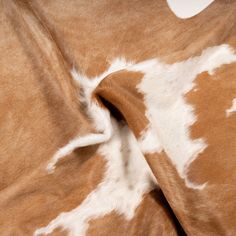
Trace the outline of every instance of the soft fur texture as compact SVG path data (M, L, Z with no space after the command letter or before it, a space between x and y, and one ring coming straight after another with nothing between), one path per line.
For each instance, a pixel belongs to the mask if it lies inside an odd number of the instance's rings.
M235 235L236 204L235 195L236 137L235 126L236 70L235 66L236 32L236 1L216 0L199 14L189 19L180 19L173 14L166 1L158 0L137 0L125 1L103 0L98 1L78 0L16 0L2 0L0 4L0 66L0 114L0 234L4 236L14 235L25 236L53 231L50 235L86 234L90 236L119 235L139 236L146 235L180 235L184 234L201 236L210 235Z
M138 144L129 128L125 125L118 125L116 121L112 119L112 126L114 130L114 134L110 140L104 144L101 145L98 152L107 160L107 169L103 180L87 197L81 204L81 205L69 212L61 213L57 218L50 222L48 226L37 230L34 234L36 236L43 234L48 234L59 227L68 231L69 235L72 236L85 235L88 226L89 220L98 218L115 211L124 216L127 220L131 220L135 214L135 210L142 200L143 194L150 191L156 187L155 183L156 181L139 148Z

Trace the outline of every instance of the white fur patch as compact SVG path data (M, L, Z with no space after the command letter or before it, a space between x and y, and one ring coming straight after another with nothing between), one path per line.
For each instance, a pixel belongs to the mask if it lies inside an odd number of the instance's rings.
M65 146L59 149L58 151L53 157L50 161L47 166L47 169L48 173L53 173L57 162L62 158L72 153L76 148L90 146L88 145L93 145L102 143L106 141L110 138L111 134L110 130L102 134L89 134L85 136L79 137L72 140Z
M229 109L226 110L226 116L229 117L232 113L236 112L236 97L234 100L233 98L232 105Z
M138 140L139 145L143 154L145 154L150 153L148 154L154 153L158 153L162 151L163 149L162 147L156 131L150 124L148 127L148 128L143 131L140 138Z
M64 157L72 153L76 148L103 143L109 140L112 134L112 128L110 118L110 113L105 109L99 106L96 101L92 100L92 94L100 82L108 75L112 73L129 67L132 63L127 62L123 59L117 59L112 62L110 67L104 73L97 77L91 79L85 76L80 74L73 68L71 72L72 76L77 83L83 91L83 96L80 101L86 104L87 108L87 112L91 119L94 123L94 127L98 133L91 133L84 136L75 137L74 139L69 141L66 145L58 150L54 155L48 164L46 168L49 173L53 173L57 162Z
M185 181L187 186L191 188L202 189L204 185L199 186L189 182L187 179L187 172L190 164L207 146L202 138L192 140L189 132L190 128L196 120L193 107L186 102L184 95L194 88L194 81L198 74L206 71L212 75L215 69L225 64L228 64L236 61L236 56L231 48L227 45L221 45L205 49L200 56L194 57L187 60L169 65L154 59L137 64L130 68L131 71L139 71L145 74L141 82L137 87L145 96L145 104L147 108L146 115L155 131L159 139L155 146L149 145L145 145L145 151L152 153L155 149L160 150L160 144L176 167L179 174ZM148 130L149 134L142 134L148 137L153 131Z
M167 0L167 2L170 8L176 16L183 19L192 17L200 13L201 12L211 4L215 0Z
M112 130L109 112L99 106L91 99L92 93L101 81L108 75L114 72L124 69L143 72L145 75L138 88L145 96L145 102L147 109L146 115L152 124L143 133L139 141L140 146L143 153L147 153L160 152L163 148L175 165L181 177L186 180L186 185L193 188L194 184L189 182L186 176L188 167L193 160L206 148L206 144L203 139L190 140L189 129L196 120L192 106L186 103L184 95L194 88L194 81L197 75L203 72L207 72L212 75L215 69L224 64L229 64L236 61L236 56L233 50L230 46L224 44L222 45L208 48L204 50L200 56L194 57L182 62L175 63L171 65L163 63L155 59L149 60L136 64L120 59L113 61L107 71L97 77L90 79L85 76L78 73L74 70L71 72L74 78L84 90L84 101L88 107L88 113L94 122L94 125L98 133L76 138L70 142L56 153L48 165L48 171L52 171L57 161L72 152L76 148L106 142L112 134ZM194 186L201 189L203 186Z
M108 142L101 144L98 152L107 160L107 169L105 173L104 180L99 184L95 190L91 192L81 205L69 212L62 213L45 227L39 229L35 231L34 236L51 233L58 227L68 231L70 236L84 236L89 225L89 220L98 218L114 211L124 216L128 220L132 219L135 210L142 200L143 194L150 191L156 187L156 181L142 153L134 136L130 130L126 125L122 125L113 120L112 123L114 134Z
M187 103L184 96L194 88L194 81L198 74L206 71L211 74L219 67L236 61L236 56L231 48L227 45L221 45L205 49L200 56L194 57L187 60L169 65L154 59L133 65L122 60L115 61L107 71L102 75L91 80L72 71L73 76L83 86L85 97L85 101L88 106L88 112L93 120L95 128L98 130L98 134L92 134L73 140L59 151L58 157L52 160L53 166L58 159L72 151L77 147L90 145L101 142L99 152L103 155L107 162L107 169L103 180L93 192L91 192L81 205L69 212L62 213L47 226L35 231L34 235L47 234L51 233L56 228L61 227L69 231L71 236L84 235L88 226L89 220L106 215L114 210L124 216L128 220L132 218L135 210L142 199L143 194L154 188L154 178L140 150L140 146L143 153L148 153L159 152L163 149L167 154L175 166L180 176L185 180L186 186L197 189L203 189L206 184L198 185L190 182L187 178L188 167L207 146L203 139L198 139L192 140L189 133L190 128L196 120L193 107ZM104 77L111 73L123 69L127 69L130 71L139 71L144 73L144 77L141 82L137 87L145 96L145 104L147 108L146 115L150 122L150 124L137 142L128 127L111 120L109 112L101 108L91 98L92 93Z

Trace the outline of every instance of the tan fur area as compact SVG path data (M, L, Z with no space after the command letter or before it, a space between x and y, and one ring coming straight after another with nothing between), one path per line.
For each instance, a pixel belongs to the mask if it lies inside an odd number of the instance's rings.
M137 130L135 131L139 134L148 123L148 121L144 115L145 113L145 106L142 101L143 97L142 94L137 91L136 87L140 81L143 77L143 74L139 72L134 72L123 70L112 74L108 76L103 80L95 91L94 94L103 98L109 102L120 111L126 121L131 128ZM123 105L126 104L126 106Z
M208 145L208 147L191 166L189 172L189 176L196 181L200 183L207 181L213 192L209 192L209 197L211 204L215 203L214 207L216 209L216 216L223 224L226 229L223 230L231 229L231 233L235 231L234 224L234 219L236 219L236 215L235 211L236 201L232 194L236 191L235 183L236 179L235 173L236 161L234 157L236 154L236 147L235 143L236 137L236 128L235 126L236 118L234 113L230 117L226 117L226 109L231 106L232 101L236 96L235 65L235 63L228 66L225 66L218 70L214 76L203 74L198 77L196 86L198 90L188 96L189 101L196 106L196 112L198 116L198 122L195 123L192 128L192 136L195 138L200 136L206 138ZM224 207L228 211L222 210L220 202L224 202ZM217 193L217 189L222 193ZM230 201L226 201L226 199L230 199Z
M56 230L52 233L47 235L52 236L67 236L68 234L69 233L60 229Z
M186 20L179 19L171 12L165 0L135 0L127 1L105 0L96 1L90 0L1 0L0 5L0 208L0 236L31 236L38 229L46 226L62 212L69 212L81 205L88 195L102 183L107 169L107 163L102 155L98 153L100 144L76 149L57 163L54 173L49 174L46 169L48 163L56 152L71 140L96 131L94 121L80 102L80 82L75 83L70 72L74 68L83 76L92 79L106 71L115 59L122 58L129 62L136 63L155 58L164 63L171 64L197 56L206 48L227 43L236 51L236 0L217 0L197 16ZM195 87L184 97L194 110L196 122L189 128L191 139L204 138L208 147L190 164L187 175L190 180L198 184L208 184L201 190L188 188L164 150L159 153L146 154L144 157L158 183L158 189L145 193L132 218L128 220L125 216L113 210L105 215L89 220L87 236L124 235L139 236L180 235L178 221L189 236L232 236L236 234L236 203L235 199L236 163L236 112L227 117L226 112L232 105L232 100L236 98L236 63L220 66L211 76L206 72L200 73L194 81ZM146 114L145 96L137 88L145 76L143 72L135 72L126 68L107 75L92 92L92 100L102 108L107 107L112 117L123 123L127 124L137 140L151 123ZM70 233L67 229L56 228L49 236L64 236Z
M204 235L208 234L213 235L224 235L231 234L235 231L233 222L232 221L233 214L227 215L230 217L225 221L221 219L224 211L221 204L223 196L219 194L219 187L223 187L220 191L225 190L228 195L229 199L232 199L232 189L229 191L224 185L212 186L201 192L186 188L184 181L178 178L178 173L168 159L165 153L163 153L157 156L154 154L146 156L149 165L153 167L152 170L154 174L158 177L158 181L161 186L165 186L163 190L168 201L185 231L189 235ZM223 204L227 209L234 206L234 202L228 202Z
M65 54L71 64L75 64L79 71L85 72L89 76L98 75L108 67L108 62L119 56L124 57L128 60L141 61L152 58L158 57L167 63L172 63L180 60L184 60L199 53L206 47L217 45L225 42L227 38L235 33L235 2L218 0L197 16L187 20L178 19L171 11L168 7L165 1L161 1L149 0L144 3L140 0L124 1L114 1L110 0L94 1L79 1L73 0L68 2L64 8L64 0L54 1L37 1L33 0L32 4L38 11L38 13L52 31L53 37Z
M103 176L103 169L104 163L99 156L91 156L91 152L87 150L87 154L83 156L83 153L75 153L78 155L74 155L73 161L68 159L69 163L66 167L58 169L52 176L45 173L36 173L29 179L24 178L18 183L1 192L1 198L0 202L2 211L0 215L1 223L1 231L2 235L9 235L8 231L10 228L12 235L32 235L36 224L39 227L44 225L48 222L56 217L59 213L68 211L78 206L86 197L99 183ZM24 216L22 218L22 211Z
M236 63L218 69L214 76L203 74L198 77L196 85L197 90L188 95L188 99L196 108L196 113L198 117L198 121L192 126L192 138L203 137L207 140L208 147L191 166L190 174L196 181L201 182L208 181L213 184L221 184L230 181L231 183L232 174L236 165L236 160L232 159L231 156L235 156L236 152L236 148L234 140L236 139L235 124L235 114L233 114L229 117L226 116L226 111L231 105L232 101L236 96L236 84L234 72ZM197 165L198 169L196 174L195 170ZM206 166L206 160L208 163Z

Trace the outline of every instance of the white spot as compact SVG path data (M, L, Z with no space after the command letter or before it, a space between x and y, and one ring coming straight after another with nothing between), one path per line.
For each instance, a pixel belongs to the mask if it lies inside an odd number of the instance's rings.
M149 125L148 128L147 128L142 132L141 136L138 141L139 143L139 145L143 154L150 153L159 153L162 151L162 147L160 143L160 141L154 128Z
M155 141L157 146L146 145L145 152L152 152L156 149L159 150L161 145L176 167L179 175L185 180L187 187L201 189L202 187L189 182L187 178L187 171L190 164L207 146L202 138L192 140L190 136L189 130L196 120L193 107L185 101L185 94L194 88L194 81L198 74L206 71L211 74L219 67L224 64L228 64L236 61L236 56L231 48L227 45L221 45L205 49L200 56L194 57L187 60L169 65L154 59L139 63L130 68L131 71L139 71L145 74L141 82L137 87L145 96L145 104L147 108L146 115L150 122L153 130L148 130L149 133L156 132L159 141ZM150 136L148 133L146 136Z
M107 71L99 76L92 79L78 73L73 69L71 72L73 77L79 84L82 88L84 93L83 101L87 106L87 112L94 122L94 126L97 132L80 137L75 138L57 152L47 166L48 171L53 171L58 160L72 152L76 148L106 142L112 135L112 129L109 112L105 109L99 106L92 98L92 93L101 81L108 75L112 73L123 69L127 69L131 71L140 71L145 74L144 78L137 88L145 94L145 102L148 109L146 115L151 123L150 127L142 135L139 141L141 148L144 153L160 152L162 147L176 166L181 177L185 179L188 186L193 186L193 183L189 183L186 176L187 168L194 159L205 149L206 145L203 139L190 140L189 129L196 120L192 106L186 103L184 95L194 87L194 80L198 74L206 71L210 74L213 74L215 69L224 64L228 64L236 61L236 56L230 46L224 44L222 45L208 48L204 50L200 56L191 58L185 61L172 64L172 65L165 64L155 59L146 61L136 64L120 59L113 61ZM195 188L200 188L197 184Z
M76 137L63 147L58 150L54 155L48 164L46 169L49 173L53 173L57 162L62 158L68 155L73 152L76 148L103 143L110 139L112 132L112 128L110 118L110 113L106 109L99 106L96 101L92 99L92 94L100 82L108 75L113 72L121 70L131 65L131 63L127 62L123 59L117 59L112 62L110 67L104 73L97 77L90 79L84 75L79 74L73 67L71 72L73 79L78 83L80 87L83 91L83 97L79 97L81 101L86 105L87 112L93 122L94 127L98 133L92 133L82 136Z
M145 159L133 134L127 126L119 124L112 119L112 123L114 134L108 142L100 145L99 152L107 160L107 169L105 173L104 180L99 184L95 190L90 193L81 205L69 212L62 213L45 227L39 229L35 231L34 236L52 233L56 228L60 227L65 230L68 230L70 236L84 236L89 224L89 220L98 218L114 211L124 216L127 220L131 220L134 214L135 210L142 200L143 194L150 191L156 187L156 181Z
M106 123L108 127L104 132L104 133L99 134L94 133L79 137L72 140L65 146L59 149L50 161L47 166L47 170L50 174L51 173L54 171L56 163L62 158L68 155L73 152L76 148L90 146L88 145L93 145L105 142L111 137L112 133L112 127L111 129L110 124L108 121L104 120L104 123Z
M167 2L170 8L176 16L183 19L192 17L200 13L201 12L211 4L214 0L167 0Z
M233 98L232 105L229 109L226 110L226 116L228 117L234 112L236 112L236 97L234 100Z

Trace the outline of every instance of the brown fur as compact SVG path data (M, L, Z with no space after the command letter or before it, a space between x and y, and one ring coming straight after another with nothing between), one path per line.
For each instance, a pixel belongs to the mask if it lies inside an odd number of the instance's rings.
M98 1L86 0L57 1L49 0L1 0L0 5L0 134L0 231L2 236L21 236L31 235L38 228L47 224L61 212L70 210L78 206L95 187L100 183L104 173L104 161L96 152L97 147L89 147L73 152L68 159L61 162L53 175L48 175L45 171L45 166L56 150L77 135L88 133L92 130L91 121L80 107L77 94L78 90L71 77L69 71L73 66L90 77L101 74L107 69L111 60L121 56L136 62L157 57L167 63L173 63L199 54L206 47L227 43L236 49L236 1L217 0L200 14L190 19L184 20L176 18L167 6L166 1L156 0L136 0L126 1L102 0ZM236 235L235 195L236 191L235 154L235 114L226 119L224 112L230 105L231 100L236 94L235 73L235 63L221 68L212 76L205 73L198 76L197 83L198 91L187 95L188 101L196 107L198 121L193 125L191 133L193 138L204 137L210 145L190 167L189 176L192 180L202 183L209 181L210 187L200 192L187 188L164 152L160 155L146 155L147 160L169 204L188 235ZM159 198L161 192L155 191L145 196L134 217L130 222L113 212L105 217L91 221L87 235L177 235L177 228L167 206ZM137 138L148 123L142 96L135 88L142 78L143 74L126 71L120 71L105 78L95 92L95 97L100 96L118 109ZM67 235L58 230L51 235Z

